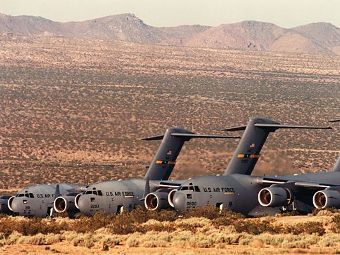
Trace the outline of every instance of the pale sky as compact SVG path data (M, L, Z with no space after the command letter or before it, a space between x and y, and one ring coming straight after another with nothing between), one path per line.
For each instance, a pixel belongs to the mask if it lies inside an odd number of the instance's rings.
M92 19L105 16L124 13L133 13L147 24L154 26L170 26L198 24L215 26L221 24L237 22L245 20L256 20L274 23L280 26L288 28L314 22L329 22L340 27L340 0L0 0L0 13L11 15L28 15L41 16L56 21L78 21Z

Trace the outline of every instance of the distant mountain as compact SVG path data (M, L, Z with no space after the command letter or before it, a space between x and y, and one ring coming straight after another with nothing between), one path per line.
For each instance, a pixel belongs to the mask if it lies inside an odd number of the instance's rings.
M116 15L90 20L78 22L65 22L67 23L55 22L41 17L27 16L12 16L0 14L0 34L30 37L43 36L57 36L81 38L109 40L117 40L147 44L160 44L195 47L220 48L226 48L248 50L305 53L336 55L340 55L340 29L329 23L314 23L289 29L283 28L274 24L255 21L246 21L230 24L225 24L215 27L192 25L173 27L154 27L146 24L140 19L132 14L124 14Z
M216 27L212 27L194 36L188 40L187 45L190 46L218 48L233 48L238 49L261 50L268 50L275 40L281 36L285 33L287 30L270 23L259 22L253 21L244 21L244 22L229 24L224 24Z

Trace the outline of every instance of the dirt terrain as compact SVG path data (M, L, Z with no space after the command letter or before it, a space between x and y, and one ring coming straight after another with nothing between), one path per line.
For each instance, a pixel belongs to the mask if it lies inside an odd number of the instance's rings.
M283 123L323 125L329 125L328 120L340 115L340 58L317 55L276 54L247 51L204 49L184 47L154 46L129 43L47 37L33 39L3 36L0 40L0 190L15 189L33 183L58 182L90 183L104 180L143 176L146 168L158 146L158 142L143 142L140 138L164 132L167 127L174 126L184 127L193 131L221 133L220 129L246 123L250 116L266 116ZM304 131L280 130L271 136L264 148L255 174L278 174L331 169L339 153L339 125L334 124L334 131ZM179 158L172 178L184 178L197 175L222 173L237 145L238 140L216 141L196 140L187 144Z

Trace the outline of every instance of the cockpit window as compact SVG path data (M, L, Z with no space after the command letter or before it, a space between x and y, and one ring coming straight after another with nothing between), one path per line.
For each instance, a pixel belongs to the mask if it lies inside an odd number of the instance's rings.
M194 186L194 191L196 192L200 192L200 190L198 186Z
M29 197L31 198L35 198L34 197L33 193L29 193Z
M89 190L84 193L85 194L91 194L101 196L103 195L101 190L95 191L97 190Z

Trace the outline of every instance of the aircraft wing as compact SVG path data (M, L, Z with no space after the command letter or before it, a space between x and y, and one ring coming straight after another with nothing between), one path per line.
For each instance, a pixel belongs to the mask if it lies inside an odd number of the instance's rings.
M258 184L265 186L269 186L275 184L282 186L287 186L299 188L305 188L314 189L318 190L328 188L335 189L339 189L340 191L340 185L337 185L325 183L319 183L311 181L290 180L289 178L273 177L264 177L258 179Z
M265 186L275 184L288 184L288 183L297 187L316 188L318 189L323 188L328 188L336 186L338 186L339 185L334 185L318 183L305 181L296 181L272 177L270 178L261 178L263 179L259 180L258 181L259 184L263 184Z
M167 181L162 181L159 183L159 187L162 188L170 188L175 189L181 186L186 180L177 180L173 181L169 180Z

